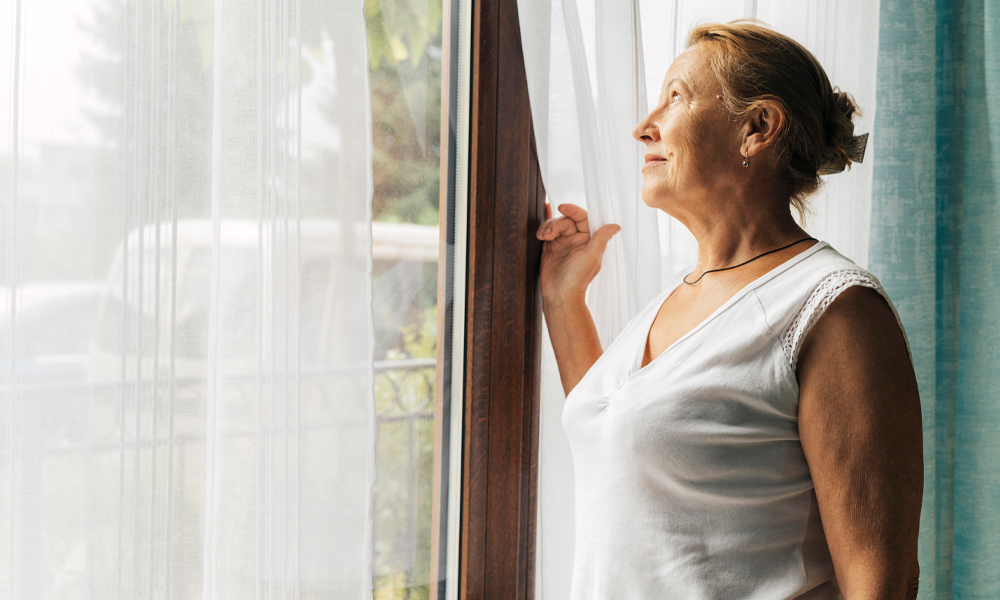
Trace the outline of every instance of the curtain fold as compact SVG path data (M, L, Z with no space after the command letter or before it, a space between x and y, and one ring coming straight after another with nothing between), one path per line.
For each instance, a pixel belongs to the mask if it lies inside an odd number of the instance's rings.
M0 101L5 142L0 148L2 304L0 308L0 557L0 598L311 598L372 597L372 488L375 476L371 202L373 185L368 58L363 2L300 0L38 1L0 0L5 43L0 50L0 78L11 90Z
M870 251L872 271L878 275L898 307L912 346L923 411L925 478L919 553L922 567L920 598L994 598L1000 595L1000 577L994 565L1000 552L1000 490L995 483L1000 461L1000 440L995 433L1000 417L997 337L1000 333L996 297L1000 284L1000 254L994 242L1000 238L1000 210L997 193L1000 176L1000 49L992 30L1000 20L1000 3L990 0L901 2L884 0L880 18L878 113L873 141L877 148Z

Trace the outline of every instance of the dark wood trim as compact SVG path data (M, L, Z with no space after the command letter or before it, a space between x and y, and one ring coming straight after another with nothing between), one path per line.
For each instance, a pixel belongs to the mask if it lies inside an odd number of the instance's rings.
M516 0L476 0L473 10L472 88L466 360L463 453L463 477L459 590L462 600L531 600L534 590L534 559L541 310L537 276L541 245L533 235L544 216L544 195L535 152L519 28Z

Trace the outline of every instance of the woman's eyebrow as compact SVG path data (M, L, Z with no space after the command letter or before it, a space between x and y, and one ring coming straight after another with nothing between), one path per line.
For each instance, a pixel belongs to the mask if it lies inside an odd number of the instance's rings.
M685 88L690 91L690 87L685 80L679 77L675 77L667 83L667 88L675 82L677 82Z

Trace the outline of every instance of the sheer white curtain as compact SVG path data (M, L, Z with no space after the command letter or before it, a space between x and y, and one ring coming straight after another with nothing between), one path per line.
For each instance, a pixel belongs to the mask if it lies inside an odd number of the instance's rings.
M0 598L370 598L370 504L374 470L371 280L371 124L363 1L304 0L0 0L0 80L5 84L0 113L4 142L0 148L0 268L3 274L0 313L0 583Z
M631 138L632 129L657 99L664 73L684 45L690 29L699 22L724 22L744 17L759 18L808 47L825 66L833 84L853 94L866 112L858 122L857 132L869 131L874 118L875 68L879 4L857 0L675 0L667 3L642 0L519 0L518 8L535 135L543 178L551 204L572 202L588 208L593 229L610 222L620 223L622 230L609 244L601 272L588 291L588 302L605 348L637 311L665 286L675 285L697 260L697 247L690 233L671 217L645 207L640 195L643 146ZM544 600L568 598L573 556L573 473L569 449L560 421L564 399L551 346L546 338L543 342L537 559L537 595ZM865 267L867 260L872 161L870 157L847 175L834 176L814 200L805 228Z

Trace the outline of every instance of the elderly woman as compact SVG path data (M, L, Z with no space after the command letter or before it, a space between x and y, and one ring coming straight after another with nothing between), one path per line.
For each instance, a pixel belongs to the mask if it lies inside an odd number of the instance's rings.
M819 177L861 160L865 138L853 136L852 117L860 111L850 96L833 88L818 61L798 43L755 22L700 25L666 74L658 103L632 133L645 147L643 201L683 222L699 243L698 263L682 282L653 300L603 352L583 295L599 269L606 244L620 228L607 224L591 234L585 210L563 203L560 218L546 220L536 234L544 243L541 272L544 311L567 399L562 418L573 452L576 480L576 543L572 599L827 599L842 596L848 600L915 598L918 578L917 541L923 477L920 403L907 341L893 306L875 277L802 229L791 215L821 183Z

